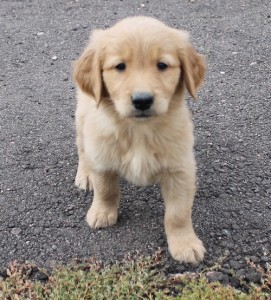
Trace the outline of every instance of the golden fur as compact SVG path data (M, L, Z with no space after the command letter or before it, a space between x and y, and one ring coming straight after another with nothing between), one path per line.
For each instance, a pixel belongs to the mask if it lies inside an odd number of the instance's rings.
M188 109L184 99L185 87L193 98L204 79L205 67L204 57L196 52L192 47L187 33L169 27L157 20L147 17L132 17L123 20L107 30L99 30L92 32L88 45L74 65L74 77L78 90L78 102L76 114L77 140L79 161L75 184L81 189L94 188L94 197L92 205L87 214L87 223L94 228L110 226L116 223L119 203L119 192L118 179L120 175L135 184L142 185L160 183L161 191L165 204L165 229L170 253L175 260L194 263L203 259L205 248L194 232L191 219L191 212L195 191L195 177L196 169L193 151L193 127ZM132 105L131 96L138 92L145 92L153 95L153 101L148 118L137 118L137 109ZM158 69L158 63L166 64L167 68L163 70ZM125 71L116 69L119 64L125 64Z

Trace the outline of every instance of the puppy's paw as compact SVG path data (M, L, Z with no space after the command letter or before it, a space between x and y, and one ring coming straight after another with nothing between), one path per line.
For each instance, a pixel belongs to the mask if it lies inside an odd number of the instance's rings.
M89 175L82 171L78 169L75 180L75 186L76 186L80 189L92 191L93 190L93 186Z
M99 228L108 227L114 225L117 221L118 213L117 209L111 208L112 209L108 208L105 209L100 207L101 208L96 208L92 206L87 213L86 220L90 227L95 228Z
M196 264L203 260L206 251L200 239L193 233L189 233L182 236L172 236L168 239L168 243L169 251L171 255L175 260L180 262Z

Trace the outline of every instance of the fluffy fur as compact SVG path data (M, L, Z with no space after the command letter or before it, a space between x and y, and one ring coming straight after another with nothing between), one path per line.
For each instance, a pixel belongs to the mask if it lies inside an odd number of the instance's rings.
M171 28L157 20L146 17L131 17L123 20L107 30L97 30L92 33L87 47L74 65L74 77L78 92L77 96L78 100L76 115L77 142L79 161L75 184L82 189L94 189L94 196L92 204L87 214L87 222L92 228L106 227L116 223L118 214L119 196L118 180L120 175L137 185L160 184L165 206L165 228L169 250L173 258L179 261L195 263L203 259L205 248L194 232L191 217L191 212L195 191L196 168L193 152L193 128L189 112L184 99L185 88L194 97L204 78L205 66L204 57L196 52L191 46L187 32ZM144 118L138 118L139 113L132 103L131 97L139 91L153 95L153 103ZM125 64L125 70L118 70L118 64ZM159 62L167 66L164 70L158 68Z

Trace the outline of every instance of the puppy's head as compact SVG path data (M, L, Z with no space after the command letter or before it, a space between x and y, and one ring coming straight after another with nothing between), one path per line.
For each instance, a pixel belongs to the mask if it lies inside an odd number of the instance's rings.
M191 95L195 99L197 90L203 82L205 70L204 57L196 52L189 42L188 33L171 28L154 19L146 17L134 17L125 19L109 29L94 31L91 36L89 44L79 59L74 64L74 78L80 88L86 93L92 96L98 103L104 99L113 103L116 110L120 116L131 118L146 118L161 115L168 111L171 100L175 94L182 94L185 86Z

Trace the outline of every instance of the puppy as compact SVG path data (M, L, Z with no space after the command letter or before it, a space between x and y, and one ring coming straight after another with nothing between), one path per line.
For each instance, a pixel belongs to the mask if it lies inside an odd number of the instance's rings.
M157 20L147 17L131 17L121 21L109 29L93 31L88 44L80 57L74 64L74 79L76 83L78 101L76 115L77 141L79 160L75 184L80 188L94 190L93 202L87 214L87 222L93 228L107 227L117 223L120 193L119 192L119 175L136 184L145 186L159 182L165 205L165 217L164 221L169 251L174 259L181 262L196 263L203 259L205 251L203 244L195 234L192 224L191 212L195 191L196 168L193 152L193 127L190 115L184 99L185 89L195 98L197 90L203 82L205 70L204 57L196 52L191 46L187 32L171 28Z

